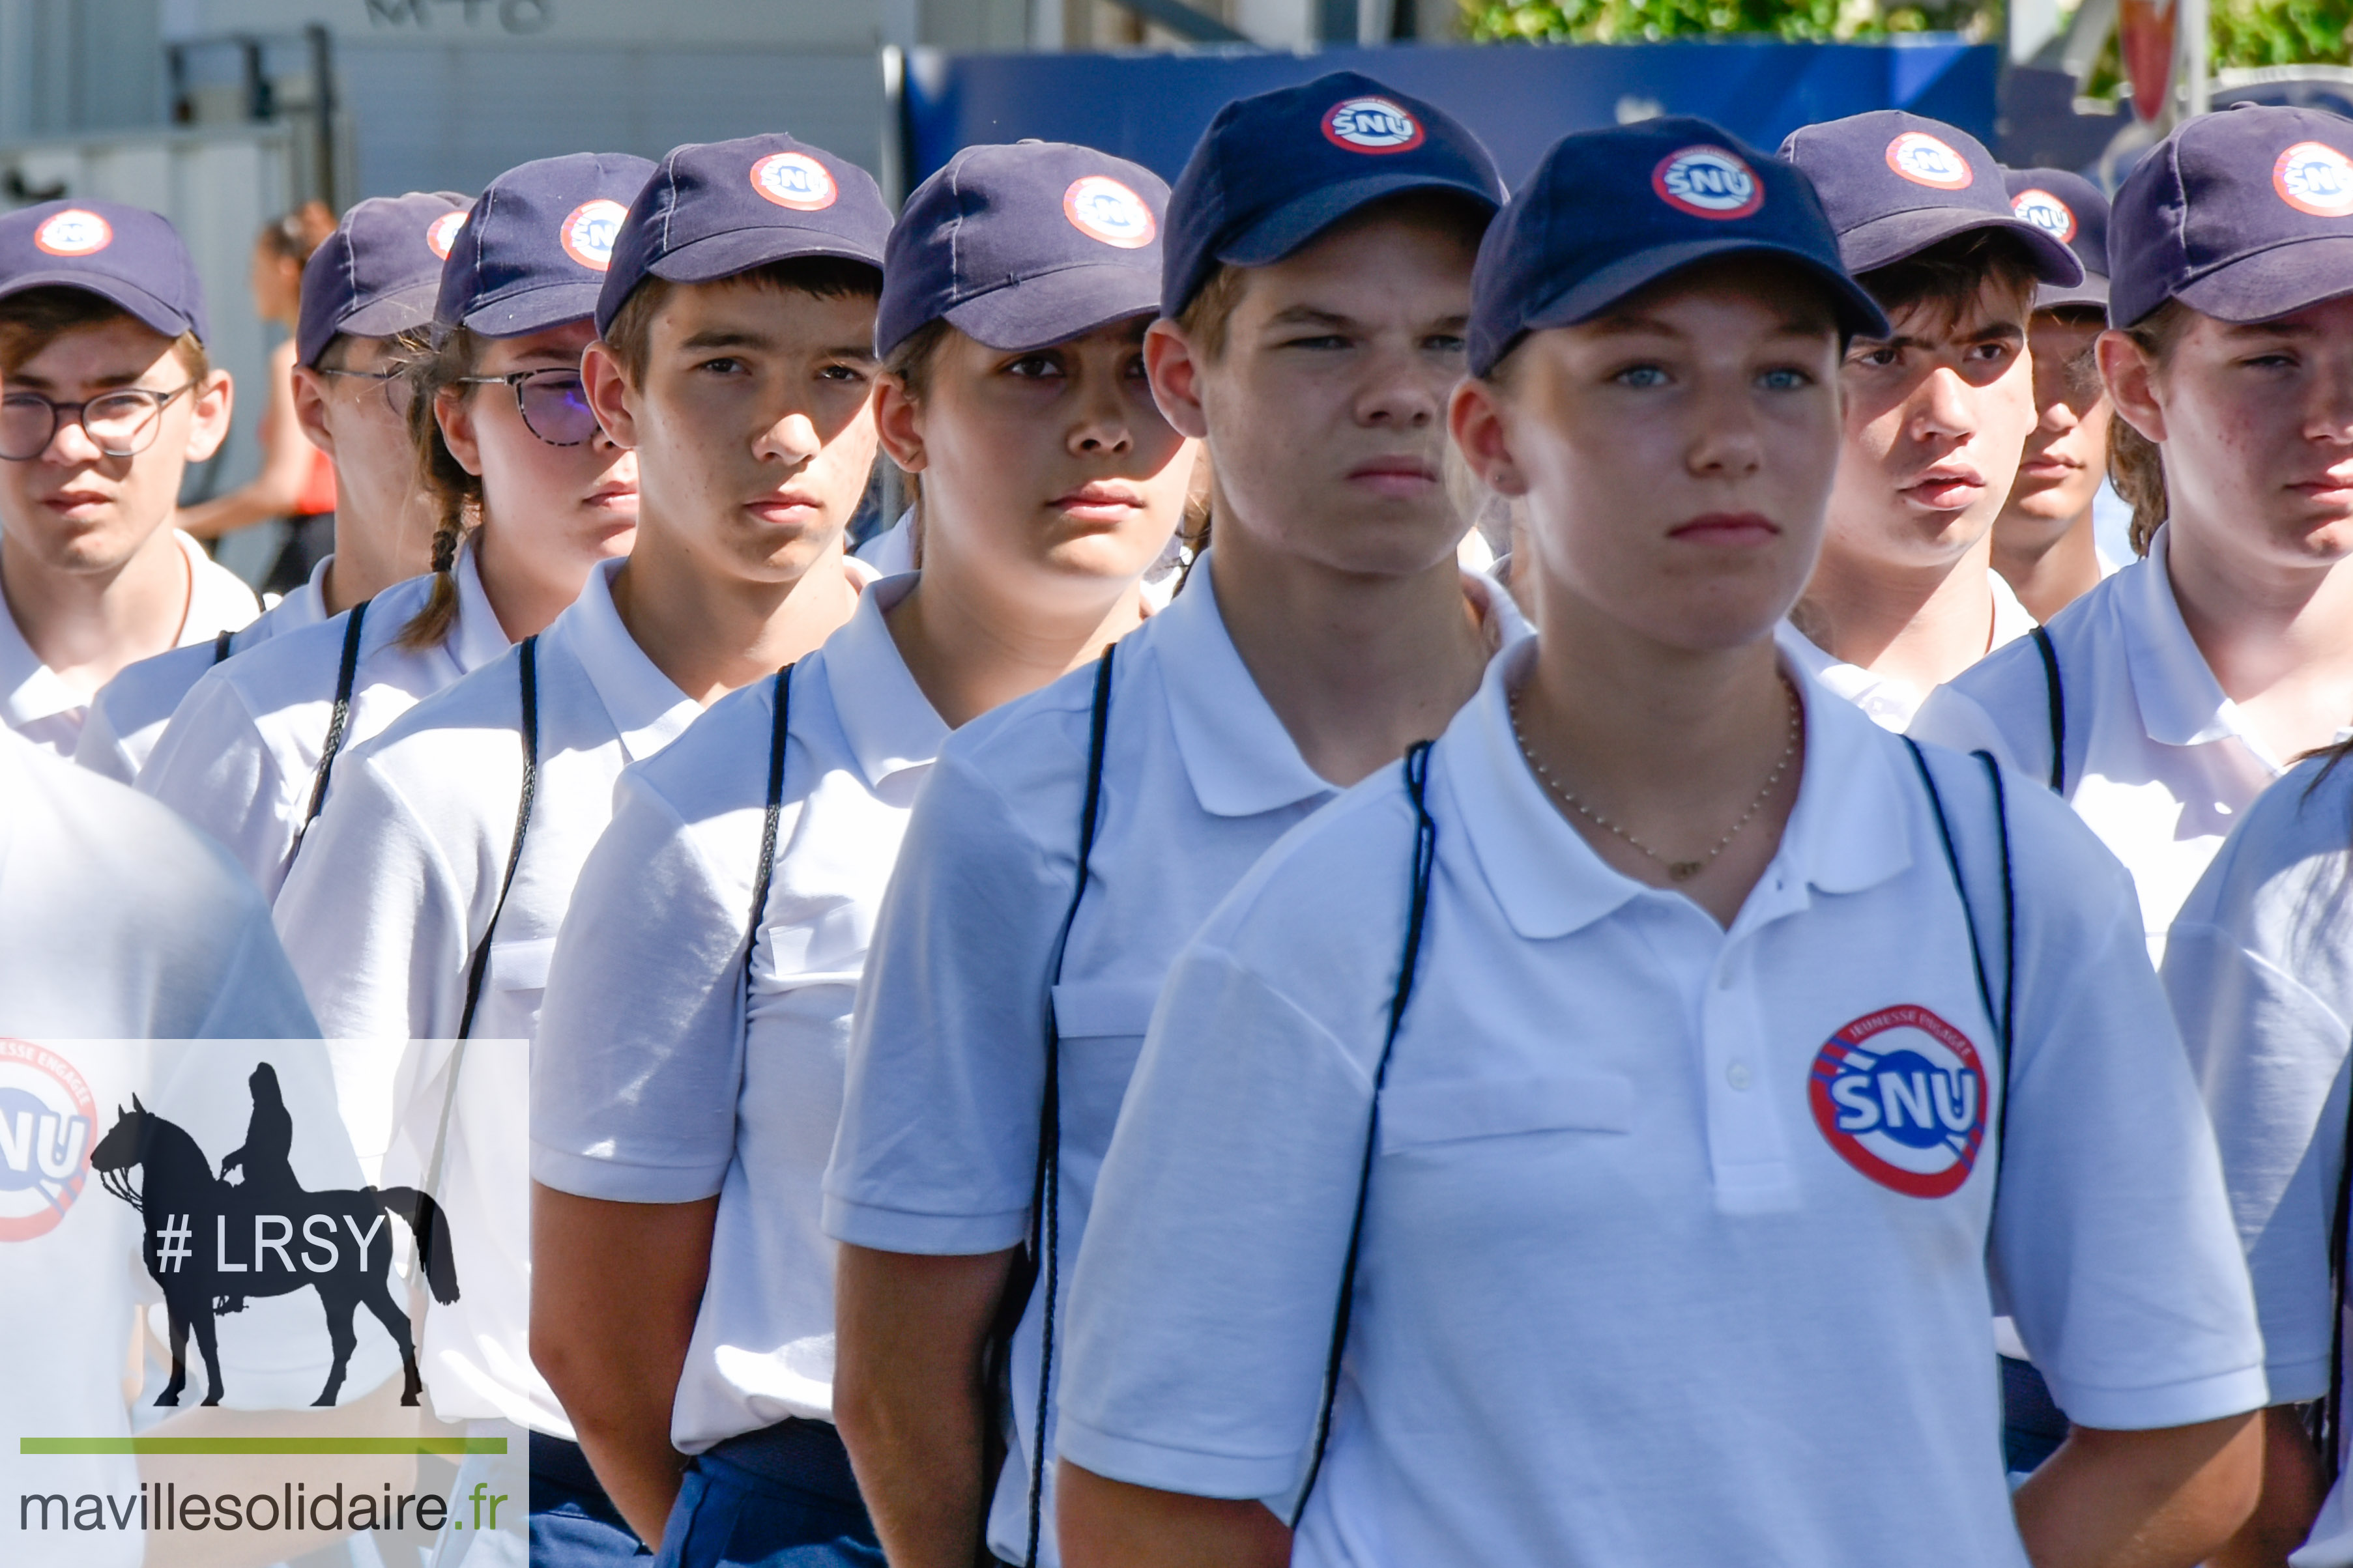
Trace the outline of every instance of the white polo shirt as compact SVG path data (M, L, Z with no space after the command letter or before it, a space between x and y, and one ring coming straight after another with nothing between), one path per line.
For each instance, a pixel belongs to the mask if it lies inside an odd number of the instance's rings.
M724 697L669 748L620 775L613 822L588 859L558 941L533 1052L533 1178L559 1190L608 1202L671 1204L719 1196L708 1278L673 1409L672 1442L687 1454L792 1416L831 1420L834 1247L820 1227L821 1182L838 1123L857 982L913 800L948 731L906 668L883 616L918 580L912 574L878 584L820 650L793 669L789 744L773 878L753 957L749 1019L744 1008L744 943L761 845L775 712L773 679Z
M841 1242L908 1254L977 1255L1011 1247L1026 1237L1038 1149L1051 948L1071 897L1085 783L1094 669L1091 667L965 725L944 744L909 826L858 999L841 1128L825 1183L824 1229ZM1085 1228L1096 1175L1167 963L1260 854L1338 792L1311 769L1250 676L1222 622L1205 554L1185 592L1117 646L1101 813L1088 889L1072 927L1051 1004L1061 1038L1060 1223L1063 1280ZM1017 1434L989 1520L989 1542L999 1556L1019 1562L1026 1543L1028 1470L1034 1436L1041 1289L1023 1315L1011 1356ZM1463 589L1493 645L1525 634L1525 624L1493 581L1466 574ZM1040 1562L1059 1561L1048 1529Z
M1776 642L1784 658L1833 692L1855 704L1883 728L1900 733L1907 729L1927 696L1912 683L1835 658L1785 619L1776 629ZM1989 568L1988 576L1993 596L1994 611L1989 652L1999 649L2027 637L2037 624L2005 579Z
M111 1493L120 1502L139 1484L132 1456L17 1456L16 1436L127 1436L154 1413L127 1402L122 1379L135 1314L160 1298L139 1262L142 1221L85 1170L74 1184L37 1177L16 1160L58 1159L78 1135L86 1154L135 1093L184 1119L187 1071L224 1059L181 1052L174 1067L126 1042L157 1039L315 1040L316 1027L270 928L267 908L219 850L163 808L108 782L90 779L13 732L0 731L0 1076L12 1134L49 1132L49 1148L0 1145L0 1427L9 1434L0 1468L8 1493ZM45 1568L127 1568L142 1558L138 1531L19 1532L19 1510L0 1509L0 1561ZM257 1383L280 1358L245 1331L264 1314L260 1301L220 1321L224 1374L232 1405L268 1403ZM371 1343L391 1358L390 1342L365 1327L348 1388L364 1393ZM299 1054L276 1053L291 1094ZM319 1309L308 1296L295 1303L316 1336ZM201 1399L205 1372L192 1342L188 1361ZM313 1379L296 1404L307 1404L323 1379ZM242 1092L243 1077L216 1074ZM216 1155L236 1146L207 1141Z
M1534 779L1514 738L1505 696L1533 648L1506 653L1436 749L1428 790L1438 853L1417 984L1388 1070L1351 1327L1329 1450L1292 1557L1299 1565L1945 1563L2025 1567L2002 1469L1985 1325L1998 1298L2015 1310L2061 1404L2083 1423L2130 1430L2214 1419L2262 1405L2261 1347L2204 1113L2141 944L2127 879L2061 806L2029 788L2011 792L2020 919L2015 1082L1995 1205L2000 1067L1971 967L1966 920L1925 794L1900 742L1807 681L1809 742L1798 801L1777 854L1728 931L1680 893L1647 888L1604 865ZM1071 1298L1060 1453L1101 1475L1187 1494L1285 1500L1304 1477L1405 919L1415 823L1396 768L1359 786L1267 857L1186 948L1164 988L1101 1184ZM1947 792L1947 809L1989 810L1984 791Z
M4 601L0 598L0 721L59 757L73 757L91 695L74 687L44 664L26 641ZM175 645L182 647L201 644L208 647L220 632L244 627L260 613L261 604L243 580L213 561L193 537L174 530L174 537L189 569L190 596Z
M281 598L232 637L227 656L217 654L216 642L185 646L128 666L92 698L72 755L77 764L124 783L132 783L183 699L214 664L278 636L326 619L323 582L332 562L332 555L321 561L305 584Z
M2327 1392L2332 1347L2329 1248L2336 1194L2346 1157L2348 1040L2353 1040L2353 909L2345 899L2353 865L2353 767L2316 759L2300 764L2251 805L2189 896L2172 927L2162 974L2215 1125L2234 1215L2253 1277L2273 1404L2316 1400ZM2341 1568L2353 1563L2353 1512L2341 1479L2323 1507L2309 1543L2290 1560L2301 1568Z
M275 897L292 862L314 793L318 765L332 716L350 612L292 632L204 673L180 705L137 778L137 788L174 807L225 845L268 896ZM471 549L466 549L454 566L459 611L446 638L421 649L400 640L409 622L428 602L436 578L427 574L393 585L372 599L364 620L343 749L335 766L419 701L501 656L511 645L481 586Z
M343 1097L392 1099L394 1081L442 1084L462 1010L472 947L489 923L512 843L522 777L519 651L512 650L414 707L336 767L337 786L283 886L274 912L290 956L330 1039L414 1042L396 1071L343 1080ZM521 864L493 939L474 1038L526 1040L533 1035L549 956L584 860L610 817L614 784L625 765L659 752L702 712L638 648L614 608L609 587L620 559L595 566L581 596L537 640L539 756L532 820ZM527 1353L529 1245L527 1184L505 1163L528 1161L518 1139L468 1140L467 1121L484 1115L506 1129L530 1095L523 1052L509 1049L466 1055L444 1177L459 1255L495 1257L455 1304L429 1309L422 1342L436 1407L447 1418L501 1417L569 1438L570 1427ZM396 1124L391 1141L430 1142Z
M2162 959L2168 930L2188 893L2242 812L2280 773L2283 768L2221 689L2188 630L2169 582L2167 529L2158 530L2147 558L2125 567L2056 616L2048 629L2061 668L2067 741L2065 798L2133 874L2152 957ZM2052 761L2049 684L2042 660L2033 644L2023 641L1973 668L1929 697L1910 730L1914 735L1961 750L1986 749L2037 783L2048 783Z

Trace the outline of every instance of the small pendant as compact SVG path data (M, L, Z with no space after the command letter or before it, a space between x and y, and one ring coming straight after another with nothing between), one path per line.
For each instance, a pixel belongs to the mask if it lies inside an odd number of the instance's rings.
M1667 869L1672 880L1677 882L1685 881L1695 876L1704 868L1705 862L1694 860L1668 862Z

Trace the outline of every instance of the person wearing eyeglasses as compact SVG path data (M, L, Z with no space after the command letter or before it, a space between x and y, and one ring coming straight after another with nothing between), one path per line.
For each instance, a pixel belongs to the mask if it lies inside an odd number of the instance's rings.
M594 563L574 602L538 635L413 709L339 766L323 811L284 881L277 914L296 970L332 1037L421 1041L382 1083L430 1086L391 1105L386 1180L403 1180L449 1109L440 1187L458 1253L501 1260L470 1277L464 1300L427 1314L422 1359L439 1415L530 1426L533 1563L566 1568L628 1560L639 1540L575 1442L574 1425L530 1360L530 1211L521 1142L502 1135L531 1092L521 1052L467 1049L465 1040L533 1038L554 939L625 766L659 753L715 700L813 651L851 617L867 574L847 563L843 535L865 492L875 458L873 325L890 213L871 176L832 155L778 134L676 149L623 195L555 193L541 179L617 159L557 159L480 198L445 272L440 322L478 334L571 321L564 355L486 352L457 377L462 341L452 331L433 375L449 458L480 460L486 485L476 555L493 604L508 552L534 552L544 565L593 537L594 483L643 484L628 557ZM508 420L545 449L522 462L535 510L521 529L496 484ZM602 263L601 288L524 289L497 248L546 269L577 252ZM594 337L588 367L623 384L602 426L581 400L582 348ZM470 1141L474 1122L501 1132Z
M443 258L470 204L451 193L414 193L357 203L308 265L294 349L291 403L295 421L316 456L332 462L338 495L331 551L305 581L235 636L174 650L128 667L96 695L73 754L78 764L129 784L138 776L178 710L208 669L280 635L317 624L428 569L433 518L429 496L416 481L416 458L406 417L415 363L430 353L429 327ZM230 767L231 758L210 749L224 734L222 723L193 721L187 730L207 737L194 752L197 801L240 808L257 795L259 775ZM208 688L206 707L220 703L228 736L238 735L261 714L301 700L310 684L298 679L292 690ZM296 744L311 752L294 770L305 774L314 767L325 723L295 725ZM176 786L149 790L188 811L187 792ZM308 672L311 661L296 658L285 668ZM326 655L330 695L337 658ZM219 822L203 823L229 842Z
M178 646L207 642L252 620L261 607L249 588L171 525L185 466L212 457L227 435L234 395L229 375L209 364L202 284L179 235L161 215L117 203L54 201L0 216L0 721L59 757L73 752L92 695L128 664Z

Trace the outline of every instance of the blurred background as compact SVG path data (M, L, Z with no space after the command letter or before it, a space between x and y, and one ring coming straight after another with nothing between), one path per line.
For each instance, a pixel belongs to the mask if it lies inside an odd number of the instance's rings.
M674 144L784 129L872 170L893 199L965 143L1031 135L1091 142L1174 175L1202 125L1225 99L1348 66L1441 103L1475 125L1514 177L1565 131L1672 112L1704 113L1767 149L1800 122L1878 107L1909 107L1972 130L2006 162L2079 167L2108 184L2175 119L2247 96L2353 112L2353 0L0 0L0 208L79 195L134 202L167 213L187 237L206 279L216 359L238 378L237 429L218 458L190 475L188 502L233 492L259 472L266 363L285 330L256 310L256 237L290 215L331 217L358 198L414 189L474 190L514 163L585 148L659 155ZM287 537L277 521L224 535L220 556L258 582Z

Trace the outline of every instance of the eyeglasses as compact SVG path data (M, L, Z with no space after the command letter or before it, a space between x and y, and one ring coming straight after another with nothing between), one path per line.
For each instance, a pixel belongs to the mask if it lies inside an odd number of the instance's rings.
M78 422L103 457L117 458L133 457L153 445L163 410L196 384L192 381L166 394L141 388L125 388L77 403L57 402L29 392L13 392L0 397L0 460L21 462L37 459L48 447L62 423Z
M414 384L406 370L365 371L319 366L318 374L327 376L377 383L387 407L399 419L406 421L414 395Z
M576 369L546 368L491 376L474 376L457 378L461 384L505 384L512 389L521 418L533 434L544 443L561 447L579 445L597 432L597 421L587 402L583 381Z

